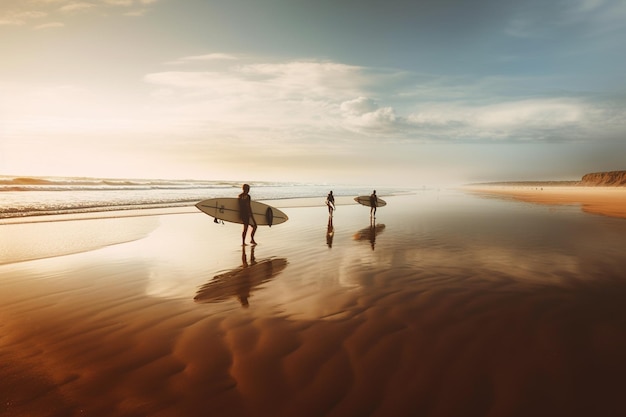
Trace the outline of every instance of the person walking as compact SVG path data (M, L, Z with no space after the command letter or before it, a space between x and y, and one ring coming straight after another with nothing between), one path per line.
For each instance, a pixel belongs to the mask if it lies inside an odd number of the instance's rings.
M370 213L371 217L375 217L376 213L377 206L378 200L376 193L376 190L373 190L373 192L370 196L370 208L371 206Z
M243 223L242 243L245 247L245 240L249 226L252 225L252 230L250 236L251 239L250 242L253 246L257 244L254 238L256 231L258 226L254 218L251 206L251 197L249 194L250 186L244 183L242 188L243 192L238 196L239 207L239 211L240 217Z
M326 204L328 207L329 215L332 215L334 210L335 210L335 201L332 189L327 196L326 203Z

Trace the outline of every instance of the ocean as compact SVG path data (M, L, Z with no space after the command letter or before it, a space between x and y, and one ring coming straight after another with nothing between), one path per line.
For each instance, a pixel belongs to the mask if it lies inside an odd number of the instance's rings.
M241 191L242 182L227 181L114 179L59 177L24 177L0 176L0 219L22 218L45 215L89 213L111 211L193 206L203 199L222 197L236 197ZM251 196L256 200L273 200L318 197L323 200L331 189L336 197L347 196L367 195L372 192L373 186L314 184L287 182L251 182ZM377 193L382 196L409 192L407 188L377 187Z

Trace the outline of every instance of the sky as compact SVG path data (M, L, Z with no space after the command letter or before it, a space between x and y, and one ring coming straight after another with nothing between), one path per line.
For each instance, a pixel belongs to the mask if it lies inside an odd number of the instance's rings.
M626 169L626 0L227 0L0 0L0 175L225 180L287 181L339 184L422 185L515 180L576 180L586 173Z

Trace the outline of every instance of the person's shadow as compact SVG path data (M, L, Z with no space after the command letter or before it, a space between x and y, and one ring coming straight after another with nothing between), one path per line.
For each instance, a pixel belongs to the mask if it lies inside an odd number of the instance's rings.
M254 253L255 247L251 248L250 262L248 262L246 250L246 246L242 246L242 265L229 271L215 276L209 281L199 288L194 298L195 303L212 303L221 302L233 297L238 299L242 307L246 308L249 307L249 299L253 291L259 289L260 285L272 279L281 272L286 267L288 262L286 258L268 258L260 261L256 261Z
M375 247L377 235L383 232L385 228L385 224L375 224L375 220L373 217L370 221L370 225L366 228L359 230L354 236L354 240L363 241L369 241L373 251Z

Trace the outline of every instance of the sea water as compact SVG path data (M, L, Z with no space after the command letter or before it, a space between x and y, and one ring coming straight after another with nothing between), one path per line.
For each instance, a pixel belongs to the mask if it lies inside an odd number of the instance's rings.
M17 218L45 215L87 213L120 210L193 206L203 199L223 197L236 197L241 191L241 182L226 181L114 179L21 177L0 176L0 219ZM322 201L331 189L336 196L354 196L372 193L373 186L367 186L295 183L291 182L250 182L252 198L256 200L270 200L317 197ZM378 188L376 192L380 195L398 194L408 190L400 188Z

